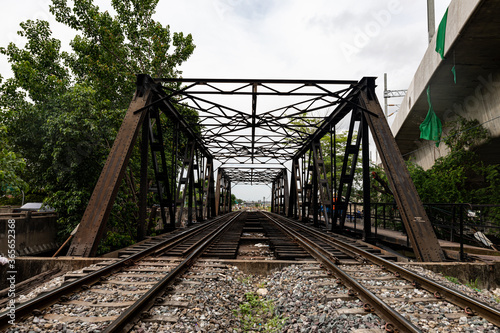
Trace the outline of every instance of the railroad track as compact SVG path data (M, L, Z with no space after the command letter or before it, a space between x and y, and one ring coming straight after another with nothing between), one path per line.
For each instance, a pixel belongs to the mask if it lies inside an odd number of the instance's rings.
M495 326L500 326L500 311L455 290L439 284L397 264L353 245L329 236L319 231L278 215L264 213L286 233L298 242L312 254L330 272L340 280L336 281L348 287L348 295L360 298L363 302L363 308L368 312L374 312L386 321L385 327L388 332L420 332L428 327L422 328L418 317L428 318L433 317L437 320L443 319L448 325L451 333L459 324L458 320L466 314L470 316L476 315L486 319ZM340 261L335 254L337 250L358 260L361 264L355 267L344 265L339 265ZM405 312L407 303L421 303L422 313ZM406 290L403 297L399 297L399 290ZM425 303L438 304L437 306L426 306ZM442 331L447 331L447 327L441 327Z
M232 213L185 231L180 231L153 239L147 244L130 248L120 254L121 260L109 265L90 268L79 274L69 274L64 285L17 307L17 319L33 314L27 321L44 320L39 325L48 325L44 331L63 331L66 323L79 322L88 332L95 328L102 332L193 331L226 331L238 328L240 324L232 312L245 300L245 294L252 291L253 285L244 281L248 278L235 271L234 267L219 260L237 257L241 235L260 234L259 240L267 242L276 259L302 259L298 271L303 286L312 285L317 304L325 304L325 312L317 317L317 325L329 325L340 320L349 323L351 319L371 316L378 326L385 325L384 331L413 332L430 331L424 320L441 321L439 331L450 332L459 327L464 316L480 315L498 327L500 323L499 311L458 292L440 285L392 262L390 257L373 254L373 249L301 224L274 214L256 212L252 213ZM278 286L268 288L278 295L290 295L290 289L297 289L292 285L283 285L280 275ZM286 315L290 308L279 305L275 310ZM288 327L293 330L296 318L288 317ZM4 328L9 317L0 314L0 322ZM418 305L422 308L417 314L409 304ZM347 309L337 308L340 304ZM298 295L303 295L299 287Z
M105 322L107 332L127 331L131 328L130 323L137 319L145 309L151 308L154 303L158 301L157 297L170 287L176 279L186 271L206 249L237 221L241 213L231 213L189 230L168 235L164 238L158 236L147 248L137 248L137 252L131 253L121 260L88 273L71 280L57 288L17 306L15 310L17 321L28 315L42 315L50 306L49 313L44 317L65 322L75 319L73 315L58 314L56 309L61 305L74 307L77 312L85 312L84 322ZM132 297L126 297L126 292L118 303L115 296L112 303L99 304L94 301L79 301L80 297L87 298L92 293L116 295L131 285L133 290ZM9 326L10 317L8 311L0 314L0 329L4 329ZM183 254L182 260L162 260L161 255L171 253ZM98 308L112 308L113 316L100 316ZM141 276L141 282L136 281L137 276ZM149 275L145 281L145 274Z

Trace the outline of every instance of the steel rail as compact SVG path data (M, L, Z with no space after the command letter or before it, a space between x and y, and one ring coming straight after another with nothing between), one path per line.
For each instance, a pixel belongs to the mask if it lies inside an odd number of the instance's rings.
M288 227L281 222L271 216L267 213L262 213L293 239L294 239L319 261L336 276L347 286L356 292L356 296L361 299L364 303L370 305L366 308L371 308L375 309L375 313L384 319L388 323L399 329L399 332L422 332L408 320L366 288L348 274L338 267L334 262L333 256L328 252L324 250L302 235Z
M355 253L373 263L426 290L434 294L438 298L445 300L462 308L468 314L474 313L486 319L500 328L500 311L488 305L474 299L460 292L431 280L398 265L386 259L380 257L369 252L337 239L327 236L315 229L308 226L301 225L295 221L279 216L283 219L313 233L327 243L341 251L345 251L351 253Z
M201 255L208 246L230 226L235 219L241 215L241 211L232 217L218 228L208 234L196 243L199 245L186 257L186 259L173 269L163 278L151 288L143 295L114 321L103 331L104 333L119 332L128 332L135 325L135 321L141 316L143 309L147 308L148 309L155 303L156 299L165 289L169 287L178 276L188 269L191 264Z
M89 286L99 281L102 276L106 276L114 273L123 267L130 265L134 262L154 253L159 249L165 249L171 245L173 246L191 235L204 229L228 216L223 215L196 227L182 232L170 238L153 245L150 247L132 255L102 268L61 286L55 289L42 294L33 299L19 305L15 307L16 320L30 314L35 310L47 307L55 303L61 296L66 295L77 290L82 289L82 286ZM9 316L10 309L0 314L0 329L7 327L11 318Z

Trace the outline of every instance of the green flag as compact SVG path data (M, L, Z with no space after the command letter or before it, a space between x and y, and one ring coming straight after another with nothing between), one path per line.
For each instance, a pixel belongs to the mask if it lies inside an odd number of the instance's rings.
M436 146L439 146L440 139L442 131L442 125L440 120L435 113L432 107L430 96L430 85L427 89L427 96L429 107L428 113L426 117L419 127L420 129L420 138L422 139L436 141Z
M445 45L445 41L446 29L447 21L448 9L447 9L439 25L437 33L436 42L436 49L435 49L440 55L442 60L443 58L444 60Z

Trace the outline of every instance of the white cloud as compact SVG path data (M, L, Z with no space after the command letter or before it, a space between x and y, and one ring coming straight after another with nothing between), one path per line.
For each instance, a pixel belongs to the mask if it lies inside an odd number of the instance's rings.
M381 102L383 72L388 72L390 89L405 89L409 84L427 46L426 1L388 0L334 0L216 0L212 1L200 0L160 0L155 18L164 24L169 24L172 30L192 34L197 47L192 57L182 67L184 77L250 78L359 79L364 76L379 76L378 91ZM22 40L16 35L20 22L29 19L46 19L50 21L55 37L63 40L63 49L69 49L68 43L74 33L70 30L56 23L47 9L51 0L23 0L16 2L4 2L2 10L3 17L0 21L0 46L5 46L11 41L23 46ZM450 0L436 0L436 27L439 22ZM5 77L10 76L10 67L3 55L0 59L0 74ZM341 45L353 45L356 49L350 57L346 57ZM269 194L263 192L248 198L244 193L251 192L247 190L237 194L246 199L259 199ZM110 9L110 0L94 0L101 8ZM384 16L385 11L391 15Z

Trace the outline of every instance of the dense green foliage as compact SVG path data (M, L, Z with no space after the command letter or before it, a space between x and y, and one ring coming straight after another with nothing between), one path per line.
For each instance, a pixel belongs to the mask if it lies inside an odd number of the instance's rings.
M0 196L7 195L17 195L22 191L27 189L27 185L19 175L22 173L25 168L25 161L15 153L9 149L8 140L6 136L6 127L0 124L0 140L3 144L0 148Z
M111 1L116 15L102 11L90 0L75 1L70 4L65 0L53 0L50 9L57 21L75 30L76 34L70 45L73 52L61 52L61 42L52 35L48 22L38 20L22 22L19 34L28 40L24 47L12 43L5 47L0 48L0 52L8 57L14 76L2 82L0 89L0 104L2 115L2 143L9 140L0 153L1 170L5 170L9 173L0 181L24 188L28 183L31 191L44 193L49 204L57 210L63 240L80 220L135 89L135 75L141 73L164 77L177 77L180 73L176 68L192 54L194 47L191 35L185 36L181 33L171 33L169 26L164 26L152 18L159 0L137 0ZM134 150L127 172L127 178L120 190L112 212L101 251L126 245L136 238L137 199L135 195L139 182L133 179L140 174L139 152ZM3 162L10 167L4 169Z
M451 128L448 134L443 140L450 150L449 154L436 160L432 168L425 170L410 161L408 165L414 183L423 202L434 203L461 203L484 204L498 203L500 196L500 166L483 163L475 151L475 147L489 138L489 132L475 120L468 120L461 118L449 125Z

